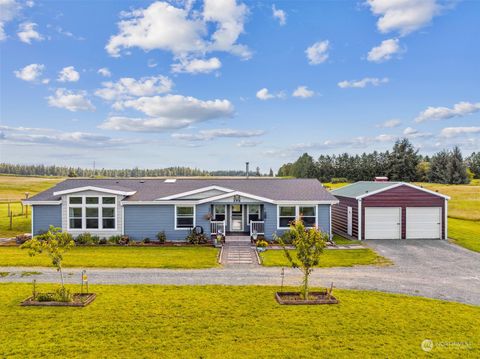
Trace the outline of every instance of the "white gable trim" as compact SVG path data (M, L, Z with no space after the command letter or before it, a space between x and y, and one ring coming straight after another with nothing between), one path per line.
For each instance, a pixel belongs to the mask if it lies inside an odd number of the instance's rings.
M216 196L203 199L199 201L198 200L198 204L206 203L231 197L232 196L239 195L248 198L269 203L275 203L273 200L268 198L257 196L243 192L238 191L234 191L232 192L231 192Z
M53 201L34 201L22 200L22 203L25 205L59 205L63 202L61 200Z
M381 189L367 193L364 194L356 197L357 200L379 193L396 188L401 186L405 186L425 192L434 195L441 197L447 200L450 200L450 197L421 187L409 183L403 182L399 182L397 183L390 185L392 186L385 187Z
M234 190L227 188L219 186L214 185L212 186L204 187L197 189L173 195L162 197L155 200L168 200L181 198L187 196L205 192L212 190L217 190L222 191L228 193L234 192Z
M74 193L76 193L84 191L94 191L104 193L114 194L126 196L130 196L136 193L136 191L123 191L104 188L97 187L93 186L86 186L84 187L79 187L71 189L60 191L54 192L53 195L56 196Z

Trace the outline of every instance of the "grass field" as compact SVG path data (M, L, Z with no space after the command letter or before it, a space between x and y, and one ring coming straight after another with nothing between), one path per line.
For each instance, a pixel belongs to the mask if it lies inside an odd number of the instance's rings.
M379 255L371 249L366 248L364 249L327 249L322 253L319 265L319 267L335 267L340 266L345 267L349 267L357 265L387 265L391 263L389 260ZM269 250L259 253L262 261L262 265L270 267L271 266L289 266L289 263L286 258L283 250ZM295 250L290 250L291 255L295 258Z
M472 221L449 218L449 236L453 242L466 248L480 253L480 221Z
M480 221L480 185L448 185L424 183L419 183L425 188L445 194L451 197L449 204L448 214L450 218L462 219L476 221Z
M32 177L10 176L0 175L0 238L11 237L23 233L29 233L31 230L31 225L30 218L21 215L25 209L21 205L20 200L25 198L25 192L29 192L30 197L53 186L65 178L55 177ZM12 222L12 230L9 226L8 209L7 201L12 201L11 205L11 209L14 215Z
M414 357L480 357L480 345L478 331L480 324L480 307L415 297L374 292L338 290L333 292L340 301L340 305L300 306L281 306L274 301L274 287L192 286L91 286L91 290L97 293L97 299L86 308L20 307L19 302L31 294L31 284L0 284L0 315L5 339L0 344L0 357L17 358L38 357L133 358L300 358L389 357L393 358ZM428 355L420 348L424 339L433 339L434 348ZM52 285L40 284L39 291L51 289ZM459 345L435 345L442 343L463 343Z
M115 246L95 247L75 247L64 256L63 267L99 267L122 268L182 268L186 269L203 268L208 268L218 266L217 259L218 249L211 247L123 247ZM30 258L27 250L23 250L17 247L0 247L0 266L51 266L51 262L46 255L38 255Z

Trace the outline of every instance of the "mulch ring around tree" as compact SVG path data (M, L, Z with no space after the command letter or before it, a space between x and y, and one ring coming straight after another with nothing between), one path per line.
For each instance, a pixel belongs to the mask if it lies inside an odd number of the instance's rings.
M19 304L22 306L46 306L50 307L54 306L67 307L84 307L93 302L96 297L96 293L74 293L73 298L71 302L51 301L42 301L34 300L33 296L29 297Z
M309 292L307 299L303 299L299 292L275 292L275 298L279 304L288 305L309 305L332 304L338 304L339 302L334 296L325 291L321 292Z

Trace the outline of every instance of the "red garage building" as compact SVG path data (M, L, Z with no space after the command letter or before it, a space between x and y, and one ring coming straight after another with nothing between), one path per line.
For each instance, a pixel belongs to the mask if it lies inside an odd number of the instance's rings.
M342 187L331 192L340 202L332 207L332 226L335 233L348 235L360 239L446 239L448 234L447 223L448 201L450 197L409 183L382 181L361 181Z

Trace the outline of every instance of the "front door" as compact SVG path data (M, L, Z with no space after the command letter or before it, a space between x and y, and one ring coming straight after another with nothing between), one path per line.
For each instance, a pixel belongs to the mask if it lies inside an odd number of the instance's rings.
M243 206L240 204L233 204L235 205L231 205L231 214L230 231L235 232L243 232Z

